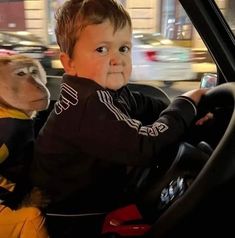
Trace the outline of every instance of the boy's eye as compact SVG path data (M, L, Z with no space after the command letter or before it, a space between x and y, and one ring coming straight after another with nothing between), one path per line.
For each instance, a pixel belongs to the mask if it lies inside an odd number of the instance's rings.
M119 48L119 51L122 53L128 53L130 51L130 47L127 46L123 46Z
M102 46L102 47L97 48L96 51L103 54L107 53L108 51L107 47Z

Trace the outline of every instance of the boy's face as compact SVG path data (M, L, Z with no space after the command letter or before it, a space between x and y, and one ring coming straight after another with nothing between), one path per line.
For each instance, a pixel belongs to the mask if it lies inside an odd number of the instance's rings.
M89 25L82 31L75 46L72 59L69 59L69 67L65 68L66 73L90 79L96 82L104 88L116 90L127 84L132 71L131 52L131 45L132 33L131 29L127 24L123 29L119 29L114 33L112 24L108 20L100 24ZM63 64L63 55L61 58Z

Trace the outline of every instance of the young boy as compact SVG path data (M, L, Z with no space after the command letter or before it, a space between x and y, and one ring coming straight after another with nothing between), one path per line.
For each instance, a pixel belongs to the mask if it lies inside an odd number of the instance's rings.
M170 145L178 142L197 115L196 107L205 90L200 89L188 92L178 97L166 108L163 102L145 96L139 93L130 92L127 85L132 69L131 55L132 41L132 27L130 17L121 4L114 0L71 0L65 2L56 15L57 24L56 29L57 40L61 51L60 58L66 73L63 77L60 97L41 132L36 143L34 165L32 169L32 175L35 185L42 189L51 200L50 208L62 211L81 212L113 210L120 203L125 185L127 181L127 167L134 166L144 167L159 163L158 158L159 153Z

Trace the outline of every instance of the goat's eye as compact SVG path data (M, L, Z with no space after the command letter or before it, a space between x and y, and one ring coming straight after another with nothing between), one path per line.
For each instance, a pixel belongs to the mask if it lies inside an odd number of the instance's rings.
M15 71L14 73L19 76L23 76L27 74L28 72L28 68L27 67L23 67L25 68L21 68L16 70Z
M32 65L29 69L30 74L35 75L39 74L38 73L38 71L37 67L33 66Z

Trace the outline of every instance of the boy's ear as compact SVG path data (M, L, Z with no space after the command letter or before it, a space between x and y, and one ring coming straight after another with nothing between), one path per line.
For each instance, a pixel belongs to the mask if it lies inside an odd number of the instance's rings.
M60 52L60 60L66 73L70 75L76 75L76 70L74 69L74 65L72 60L68 55L68 54L62 52L61 54Z

